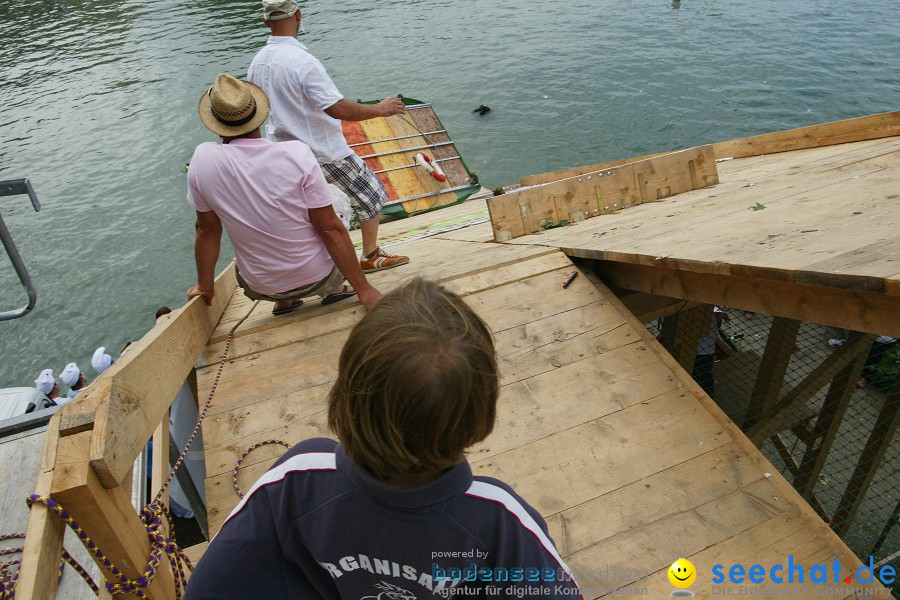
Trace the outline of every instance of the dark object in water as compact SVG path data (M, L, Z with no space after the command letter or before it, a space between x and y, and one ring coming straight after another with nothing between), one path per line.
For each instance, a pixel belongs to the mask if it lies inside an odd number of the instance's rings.
M475 109L471 112L475 112L482 116L491 111L491 108L485 105L480 105Z

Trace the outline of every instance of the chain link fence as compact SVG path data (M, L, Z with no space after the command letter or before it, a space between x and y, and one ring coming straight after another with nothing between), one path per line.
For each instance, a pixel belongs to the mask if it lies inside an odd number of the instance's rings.
M893 338L843 330L733 309L685 303L678 312L645 325L735 422L865 563L872 555L876 566L888 564L900 570L900 498L898 474L900 443L896 434L900 411L900 344Z

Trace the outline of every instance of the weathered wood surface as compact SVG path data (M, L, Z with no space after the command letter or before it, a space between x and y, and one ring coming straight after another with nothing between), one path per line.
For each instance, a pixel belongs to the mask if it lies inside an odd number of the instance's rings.
M798 128L790 130L737 139L713 144L713 148L716 158L739 158L854 142L900 135L900 111L876 114L829 123ZM609 161L520 177L520 185L528 186L548 183L659 156L666 153L655 153L646 155Z
M468 455L476 472L505 479L546 517L552 535L571 567L585 573L608 565L651 574L643 585L671 591L664 571L680 554L698 560L708 574L712 561L752 564L780 539L779 551L836 556L849 567L860 563L746 438L659 345L610 291L584 272L564 291L561 284L576 267L561 253L523 244L530 253L512 259L501 250L509 245L453 240L440 235L400 246L413 262L409 266L372 275L372 281L385 291L422 272L437 278L465 297L494 330L501 371L499 418L494 433ZM234 358L227 363L204 431L210 528L215 533L238 499L231 487L231 469L244 449L263 439L280 438L292 443L310 436L331 435L326 426L326 396L333 381L340 349L353 324L363 315L359 306L347 301L326 314L317 306L302 307L292 317L276 319L263 310L250 330L237 329ZM238 481L245 490L284 450L266 446L246 458ZM594 582L582 581L587 598L595 598L632 581ZM477 259L443 271L444 260L467 247ZM212 363L197 373L201 397L209 390L216 368ZM236 301L222 318L231 323L240 318L246 307ZM710 596L709 577L692 586L699 597ZM788 533L774 537L763 532L782 529L791 523ZM213 341L208 357L219 353L221 342Z
M834 122L798 128L714 144L716 157L731 157L738 158L798 150L900 135L900 111L895 111Z
M720 183L712 188L691 191L666 200L509 241L558 248L572 256L661 270L654 275L647 270L635 276L655 283L656 289L628 288L702 302L718 302L751 310L764 310L740 304L756 298L804 312L791 314L774 310L772 314L829 324L850 315L857 329L878 334L900 335L900 312L894 308L900 292L900 200L895 183L900 177L900 138L894 137L722 162L719 166ZM762 299L758 289L767 285L793 288L794 295ZM673 293L675 288L715 288L712 298ZM719 281L712 275L729 277Z
M168 408L233 294L235 283L233 272L229 267L216 278L215 297L211 307L198 297L177 311L160 319L152 330L129 348L128 352L72 402L59 409L49 421L35 487L36 493L52 497L76 520L107 556L128 578L140 576L149 559L149 541L139 517L131 502L132 465L153 432L168 413ZM36 503L30 511L19 587L23 597L44 599L53 597L60 548L64 530L58 516ZM168 567L162 567L147 591L148 598L170 598L174 596L173 577Z
M41 472L41 460L47 428L43 427L0 440L0 463L3 475L0 479L0 505L3 509L0 513L0 533L25 532L29 519L29 510L25 501L26 497L36 492L38 486L37 481ZM77 573L70 566L65 566L58 588L56 576L42 578L41 584L48 594L60 600L69 600L93 598L93 592ZM64 546L89 573L94 580L98 580L99 569L94 565L87 551L72 531L65 530ZM59 521L53 524L53 531L47 531L49 538L43 536L40 531L29 529L29 536L34 535L32 542L48 541L53 546L55 537L63 532ZM40 597L32 586L19 585L17 597L25 598ZM24 540L10 540L0 543L0 548L24 547ZM18 558L22 556L8 556L1 559ZM54 565L58 564L59 557L58 553Z
M568 223L576 223L644 203L658 201L670 196L713 185L719 181L712 146L703 146L666 154L533 187L513 190L505 194L487 199L495 240L501 242Z

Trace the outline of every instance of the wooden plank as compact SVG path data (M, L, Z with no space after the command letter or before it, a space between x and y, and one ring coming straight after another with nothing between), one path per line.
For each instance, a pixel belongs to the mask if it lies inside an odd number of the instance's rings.
M645 202L655 201L676 194L718 183L717 169L710 145L660 156L629 164L554 182L548 184L514 191L488 200L496 241L517 237L519 230L518 221L521 217L523 233L535 233L558 225L563 221L571 223Z
M877 293L822 287L747 276L731 276L609 261L598 261L598 269L604 281L617 287L700 302L727 306L739 309L882 335L900 336L900 311L896 311L896 298Z
M413 266L396 268L368 274L367 279L384 293L401 284L414 275L439 280L525 258L550 252L547 248L527 245L482 244L430 238L405 244L402 248L404 254L409 255ZM234 334L238 337L268 329L293 324L299 321L349 310L356 310L361 317L363 309L358 301L347 301L331 305L323 306L313 300L288 316L274 317L266 303L261 304ZM252 303L241 295L235 297L210 338L210 344L222 343L236 323L245 316Z
M718 183L716 165L711 146L706 146L668 154L632 164L638 195L642 202L654 202L671 196Z
M484 456L473 452L472 468L475 473L497 477L510 485L543 515L553 515L686 461L731 442L731 438L708 413L702 410L688 390L676 389L660 396L636 403L573 427L555 429L550 435L524 437L510 449ZM493 449L505 440L489 440L482 445ZM631 438L638 439L641 443L628 443Z
M670 151L656 153L627 158L608 161L577 167L561 169L539 174L528 175L520 178L520 185L525 186L539 185L589 174L656 157L669 153Z
M900 135L900 111L894 111L784 131L717 143L713 145L716 158L731 157L738 158L796 150Z
M147 334L103 375L109 379L111 387L109 398L99 404L94 426L91 450L91 464L101 481L110 488L117 486L131 469L134 459L144 446L172 402L178 390L184 382L222 314L235 286L234 269L227 268L216 279L213 306L207 307L202 298L195 298Z
M713 316L713 306L708 304L701 304L690 309L682 310L676 316L675 337L670 352L686 372L692 372L700 340L708 335Z
M861 354L865 355L871 347L875 335L852 332L847 342L828 356L799 383L782 397L772 411L747 430L747 436L759 446L769 437L789 426L789 418L812 398L812 396L849 364L858 359Z
M723 429L730 433L738 447L755 461L779 491L781 497L785 498L808 524L803 527L821 532L818 548L834 548L836 553L840 553L843 564L860 565L859 560L841 539L830 531L813 509L756 448L754 444L742 433L712 399L707 396L699 386L653 338L649 332L622 306L622 313L625 318L643 338L650 349L656 353L661 362L669 367L676 378L693 393L699 402L720 424ZM884 407L878 427L882 430L873 433L870 439L871 446L869 457L874 458L876 463L883 455L884 447L874 445L874 440L885 440L885 433L894 431L900 420L900 395L894 395L895 405ZM868 485L862 478L866 476L865 470L873 465L868 459L857 468L860 478L854 494L863 493ZM603 293L606 288L593 272L585 272L586 277ZM621 305L620 301L613 296L607 298L611 305ZM598 545L593 547L602 553L609 545ZM745 548L754 551L759 546L750 544ZM848 506L857 500L849 498ZM751 555L747 560L748 564L753 563ZM800 520L791 516L787 521ZM786 550L781 556L789 554ZM660 568L666 568L669 562Z
M682 310L686 310L695 307L697 303L675 298L626 290L613 290L616 295L622 302L635 316L641 323L648 323L676 313Z
M591 205L591 217L601 214L615 212L641 203L642 201L637 185L634 165L624 165L619 167L603 170L596 173L582 176L576 180L581 184L580 188L582 194L587 194L590 200L596 201L597 214Z
M775 316L770 327L765 349L756 377L747 412L741 425L744 430L756 424L763 415L768 413L775 404L782 389L789 362L793 354L801 321Z
M157 493L161 490L163 484L168 476L170 462L169 451L169 411L166 411L165 415L153 433L152 438L153 443L152 450L152 466L150 490L150 494L151 498L155 498ZM167 489L161 499L164 505L168 507L169 499L169 494Z
M69 513L117 568L129 579L136 579L141 576L149 561L150 545L149 538L131 502L130 496L122 487L104 488L87 461L92 432L84 432L62 438L59 445L57 466L53 473L51 496ZM163 561L153 582L145 591L148 598L168 599L174 597L175 592L173 576L167 562ZM99 558L92 557L110 579L115 580Z
M613 541L617 535L692 508L733 492L763 479L757 464L730 442L664 469L605 493L599 490L596 497L547 518L548 529L561 554L567 555L603 541ZM682 484L686 481L691 481L690 487Z
M16 591L20 597L38 600L52 600L56 595L59 579L54 575L58 569L66 526L63 521L41 504L33 504L30 510L29 518ZM53 473L40 471L35 486L35 494L50 496Z
M502 242L525 235L526 231L522 213L518 203L516 194L502 194L488 199L487 204L492 225L494 238L498 242Z

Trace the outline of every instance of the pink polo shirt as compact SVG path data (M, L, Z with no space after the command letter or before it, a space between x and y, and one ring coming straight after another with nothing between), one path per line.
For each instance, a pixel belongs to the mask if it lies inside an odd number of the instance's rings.
M188 203L199 212L213 211L222 222L232 242L241 276L253 290L261 294L277 294L314 283L327 276L334 265L321 239L309 220L308 209L329 206L332 201L326 182L315 158L307 145L298 141L272 143L266 139L234 139L228 144L212 142L200 144L194 152L188 172Z

